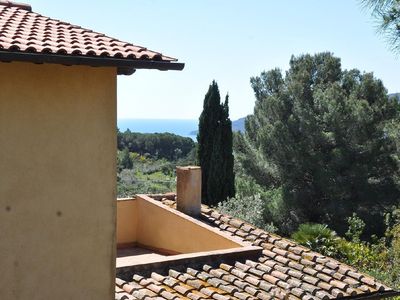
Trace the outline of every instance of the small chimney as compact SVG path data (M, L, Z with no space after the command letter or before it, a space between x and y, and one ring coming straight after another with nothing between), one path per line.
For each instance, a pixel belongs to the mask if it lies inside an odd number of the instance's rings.
M197 166L188 166L184 167L176 166L177 182L177 209L182 212L193 217L199 217L201 213L201 168Z

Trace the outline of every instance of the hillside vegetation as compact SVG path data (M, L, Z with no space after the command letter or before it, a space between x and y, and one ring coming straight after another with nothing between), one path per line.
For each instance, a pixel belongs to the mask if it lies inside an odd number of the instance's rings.
M388 95L383 83L372 74L353 69L343 71L340 59L329 53L321 53L314 55L303 55L290 58L290 69L285 73L278 69L263 72L258 76L251 78L251 84L256 98L254 112L245 119L245 132L234 132L233 141L235 181L235 196L216 204L219 210L247 221L261 228L289 237L314 250L354 266L393 287L400 287L400 104L397 98ZM175 190L175 166L196 163L196 146L192 140L171 134L144 135L128 131L118 134L118 196L126 196L138 193L161 193ZM202 139L199 149L208 143ZM224 188L221 180L217 188ZM215 130L208 127L207 132Z
M163 133L145 134L128 131L123 132L117 131L118 142L117 157L117 197L127 197L142 193L161 193L174 191L176 186L175 177L175 167L178 165L187 165L194 164L195 156L195 144L192 139L183 137L169 133Z

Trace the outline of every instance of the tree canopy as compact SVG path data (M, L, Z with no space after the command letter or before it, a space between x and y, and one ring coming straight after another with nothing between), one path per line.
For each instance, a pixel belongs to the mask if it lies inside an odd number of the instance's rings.
M355 211L366 220L384 212L391 205L399 203L400 193L398 182L399 168L396 158L396 144L388 129L391 122L399 117L399 104L394 99L390 99L381 81L375 78L372 73L363 73L358 70L342 70L340 59L329 53L321 53L314 55L303 55L291 58L289 69L284 76L279 69L274 69L250 79L256 98L254 113L246 118L246 134L238 134L235 145L236 153L240 167L260 185L270 188L281 187L284 204L290 218L302 222L327 223L340 232L344 230L342 221ZM377 224L375 228L369 228L373 233L383 229Z
M188 155L190 151L194 149L195 145L194 141L190 138L180 136L170 133L143 133L131 132L129 129L124 132L117 131L117 138L118 150L121 151L126 148L131 152L135 152L143 155L147 154L157 158L164 158L170 160L175 160L184 158Z
M225 102L221 103L219 91L217 83L213 81L209 88L204 100L203 109L199 119L199 130L197 138L198 142L198 160L202 170L202 195L203 203L210 205L215 205L219 202L234 196L234 182L232 144L232 126L229 114L228 96L226 96Z

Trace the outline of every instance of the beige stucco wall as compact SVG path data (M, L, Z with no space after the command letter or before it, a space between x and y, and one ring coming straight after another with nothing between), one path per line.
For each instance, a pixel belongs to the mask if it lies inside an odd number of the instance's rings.
M128 246L133 243L137 243L137 226L138 216L137 201L134 199L125 199L117 201L117 246Z
M139 195L136 199L138 208L137 233L137 242L142 245L148 246L152 248L167 250L178 253L190 253L240 247L241 245L225 236L218 234L216 230L205 225L201 222L191 218L180 212L163 207L163 205L154 200L146 199Z
M42 65L12 62L14 63L0 63L0 271L0 299L113 299L114 290L115 250L115 226L116 114L116 68L95 68L82 66Z

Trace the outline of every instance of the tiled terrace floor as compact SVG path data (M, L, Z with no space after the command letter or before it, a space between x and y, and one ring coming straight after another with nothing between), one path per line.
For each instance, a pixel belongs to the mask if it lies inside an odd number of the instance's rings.
M140 263L149 263L160 260L162 258L166 257L166 255L164 255L154 252L156 251L134 246L136 247L127 247L119 249L117 249L117 262L122 261L127 262L129 259L129 261L132 265Z

